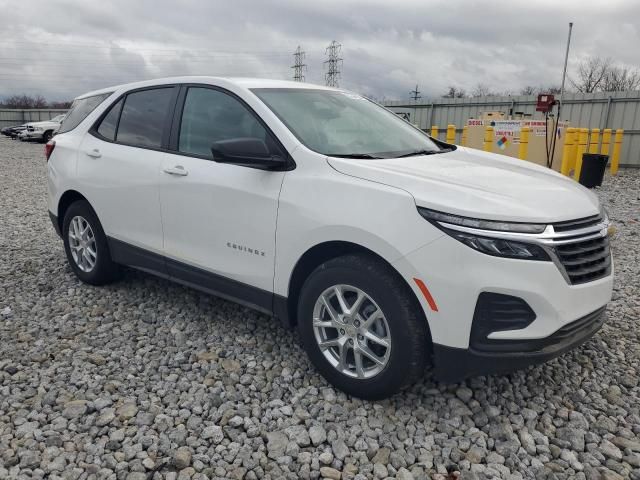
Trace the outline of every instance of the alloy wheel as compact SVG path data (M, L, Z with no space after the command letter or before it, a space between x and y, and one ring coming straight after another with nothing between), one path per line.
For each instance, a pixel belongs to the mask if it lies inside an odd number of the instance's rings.
M96 242L93 230L87 220L81 216L74 216L69 225L68 240L72 257L77 267L82 271L87 273L92 271L95 266L97 259L97 253Z
M336 370L350 377L365 379L378 375L386 366L390 358L391 346L391 336L389 327L383 311L370 296L360 289L352 286L340 284L326 289L316 301L313 312L313 328L316 341L323 355Z

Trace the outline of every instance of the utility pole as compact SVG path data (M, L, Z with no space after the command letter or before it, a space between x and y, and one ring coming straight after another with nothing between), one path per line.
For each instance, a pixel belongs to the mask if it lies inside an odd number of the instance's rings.
M304 73L306 70L307 66L304 61L306 54L299 45L294 53L294 65L290 68L294 69L294 73L293 77L294 81L301 82L305 82L305 77Z
M558 118L559 120L560 110L562 105L562 101L564 92L566 76L568 59L569 54L571 37L573 25L573 22L570 22L566 47L563 72L562 77L560 96L558 103Z
M409 97L412 98L416 103L418 99L422 98L418 89L418 85L416 84L415 90L412 90L410 93L411 96Z
M342 44L337 43L335 40L327 47L325 52L328 58L324 63L326 65L325 82L327 86L334 87L339 87L340 69L343 59L340 57Z

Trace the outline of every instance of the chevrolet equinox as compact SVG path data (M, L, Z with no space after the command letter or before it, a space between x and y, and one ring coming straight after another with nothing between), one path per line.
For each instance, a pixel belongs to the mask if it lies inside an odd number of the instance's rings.
M584 342L603 325L605 307L612 294L613 270L608 237L608 217L595 195L567 177L528 162L445 143L431 137L384 108L353 92L295 82L205 77L176 77L118 86L78 96L57 135L45 147L48 164L48 208L53 225L62 238L70 267L81 281L98 286L116 280L120 265L127 265L252 307L297 328L310 361L327 380L349 394L368 399L386 398L418 378L430 363L436 379L450 383L469 376L505 372L551 359Z

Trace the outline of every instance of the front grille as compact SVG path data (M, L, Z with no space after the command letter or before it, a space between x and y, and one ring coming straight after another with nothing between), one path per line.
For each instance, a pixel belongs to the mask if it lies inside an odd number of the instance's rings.
M574 285L589 282L606 276L610 273L611 267L611 257L608 236L598 238L573 242L555 246L555 251L561 264L564 268L569 281Z
M32 132L34 131L34 127L32 126L27 126L26 129L27 131Z
M588 217L579 219L560 222L552 224L555 232L562 232L580 229L588 227L599 223L603 220L600 215L595 215Z

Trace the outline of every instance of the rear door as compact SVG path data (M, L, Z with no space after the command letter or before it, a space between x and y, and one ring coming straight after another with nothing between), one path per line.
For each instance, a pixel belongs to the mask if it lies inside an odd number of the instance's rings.
M160 257L163 247L163 235L160 211L158 182L167 144L171 118L179 87L163 86L131 91L114 103L92 130L83 138L78 165L78 177L86 190L85 194L96 211L109 240L112 255L116 261L145 268L164 271L164 263Z
M267 171L237 165L216 163L211 152L211 145L216 141L248 137L263 139L272 151L284 157L285 153L273 135L255 113L237 97L221 89L205 86L184 86L178 102L172 137L172 147L177 152L165 156L161 184L161 207L164 232L164 246L169 274L188 283L192 283L266 310L271 309L271 294L273 287L276 219L279 194L285 172Z

